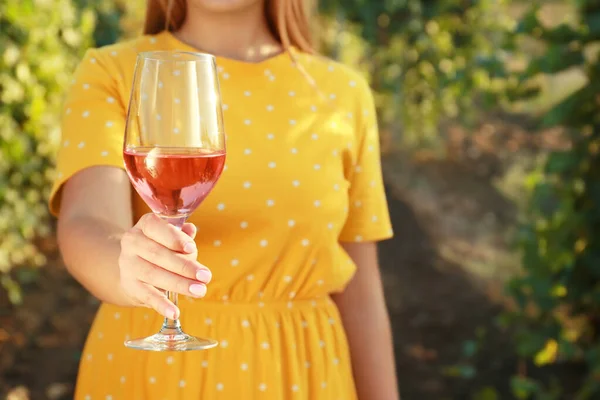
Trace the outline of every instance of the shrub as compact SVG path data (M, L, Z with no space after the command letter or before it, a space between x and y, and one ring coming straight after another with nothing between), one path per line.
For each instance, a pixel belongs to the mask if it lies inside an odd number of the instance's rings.
M579 398L598 398L600 394L600 149L600 64L594 44L600 39L600 3L596 0L582 0L576 3L577 18L574 24L564 23L554 27L545 27L538 17L539 8L535 7L520 22L517 33L542 42L545 50L542 55L533 59L518 79L525 87L540 74L557 74L574 67L585 72L588 82L542 116L546 126L562 125L569 131L573 144L571 148L551 154L542 170L536 172L529 179L531 190L529 220L522 228L519 239L523 254L524 275L514 279L507 286L519 309L509 316L517 331L517 350L520 355L529 359L539 366L571 361L587 363L588 375L578 394ZM540 398L547 395L540 384L523 377L514 380L519 398Z
M70 75L82 55L82 51L93 43L92 38L96 19L93 11L86 7L81 8L69 0L5 0L0 3L0 269L1 282L14 302L19 300L18 286L10 274L12 268L19 266L42 266L46 259L34 240L49 235L52 231L52 222L46 205L51 183L54 177L53 158L60 139L59 122L64 92L71 79Z
M449 118L459 118L467 123L473 117L478 105L494 105L503 98L509 83L503 67L505 53L498 50L506 40L514 26L514 22L507 11L507 0L447 0L427 1L417 0L385 1L339 0L321 3L322 12L338 20L346 31L351 24L356 24L358 33L366 43L366 50L359 60L372 78L372 85L376 91L383 127L389 126L398 133L397 138L405 148L426 147L440 150L440 123ZM346 36L329 41L326 51L332 53L347 51Z

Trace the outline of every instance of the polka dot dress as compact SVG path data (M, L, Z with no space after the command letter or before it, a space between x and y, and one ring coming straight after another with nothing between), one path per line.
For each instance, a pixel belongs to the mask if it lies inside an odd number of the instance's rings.
M319 400L356 399L348 346L339 313L329 294L342 290L352 277L356 267L339 242L377 241L393 236L382 183L377 125L372 94L361 75L342 65L292 49L297 64L285 53L256 64L217 58L227 136L227 166L213 192L189 219L198 226L197 242L200 262L210 267L214 275L205 299L180 298L183 328L191 334L216 338L220 347L205 351L181 353L155 353L126 349L122 341L157 332L162 318L150 309L122 308L105 303L99 309L82 354L75 398L93 400L302 399ZM61 148L58 157L58 172L50 203L51 210L58 216L63 183L81 169L98 165L123 168L122 148L125 118L136 57L138 51L177 49L194 51L169 33L163 33L88 51L76 72L64 108ZM135 197L132 208L136 219L150 210L139 197ZM304 73L316 80L312 86Z

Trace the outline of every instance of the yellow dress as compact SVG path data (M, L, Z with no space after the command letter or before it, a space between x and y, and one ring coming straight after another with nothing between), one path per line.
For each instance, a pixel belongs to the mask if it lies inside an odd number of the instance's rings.
M304 71L294 65L286 53L256 64L217 57L223 102L225 128L228 136L226 168L214 190L188 220L198 226L197 242L200 261L214 273L205 299L180 298L182 326L187 333L219 339L220 346L211 350L181 353L155 353L124 348L123 340L156 333L163 319L153 310L101 304L83 351L76 388L76 400L276 399L347 400L356 399L348 344L338 311L329 294L343 289L357 268L339 243L382 240L392 236L381 172L378 134L373 98L367 83L356 71L330 60L292 49ZM125 118L137 51L177 49L195 51L170 33L162 33L88 51L77 70L65 104L62 128L62 144L58 156L58 174L50 202L51 211L58 216L62 183L78 171L97 164L123 168L122 149ZM132 205L136 219L150 210L136 195ZM316 81L312 86L305 73Z

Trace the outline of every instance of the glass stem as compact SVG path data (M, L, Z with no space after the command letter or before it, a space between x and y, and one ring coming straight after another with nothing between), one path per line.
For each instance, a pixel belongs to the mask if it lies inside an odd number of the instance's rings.
M177 331L181 331L181 326L179 318L175 319L165 318L161 330L167 330L171 331L173 330ZM169 217L161 216L162 219L172 225L177 229L181 230L187 218L186 216L176 217ZM178 308L178 295L176 292L166 291L166 295L169 300Z

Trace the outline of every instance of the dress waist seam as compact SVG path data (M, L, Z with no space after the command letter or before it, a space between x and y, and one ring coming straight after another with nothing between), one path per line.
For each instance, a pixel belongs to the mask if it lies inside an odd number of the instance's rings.
M207 311L214 310L221 312L237 312L260 311L275 311L275 310L292 312L295 310L302 310L318 308L327 308L335 305L329 295L311 298L303 298L287 300L282 300L272 299L260 301L224 300L201 299L197 300L193 300L194 304L193 307L198 307ZM190 305L187 300L181 299L179 304L184 308Z

